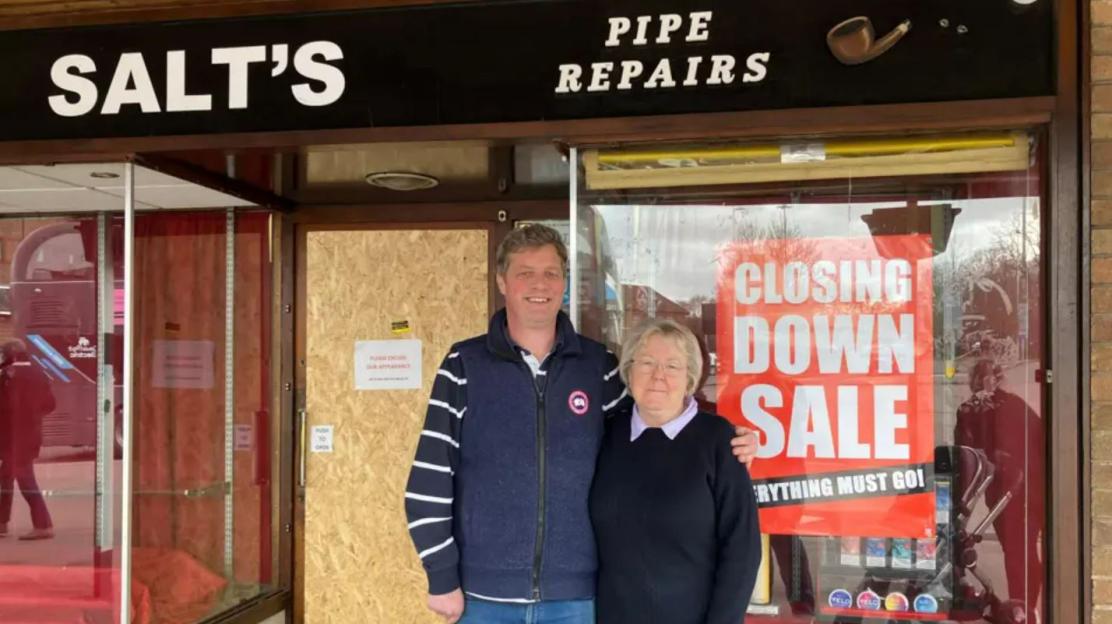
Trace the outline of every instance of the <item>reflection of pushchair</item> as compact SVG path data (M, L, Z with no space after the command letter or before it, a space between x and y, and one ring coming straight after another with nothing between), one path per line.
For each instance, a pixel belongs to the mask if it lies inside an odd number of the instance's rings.
M942 543L951 545L950 555L933 582L946 587L953 587L954 602L951 618L961 621L985 621L997 624L1022 624L1027 621L1024 603L1012 600L1002 600L996 595L993 583L977 566L978 558L977 545L981 543L985 533L1014 497L1014 490L1010 487L975 526L970 526L974 509L983 501L987 504L986 491L997 478L997 470L984 451L966 446L951 446L936 449L950 454L950 465L955 468L958 496L954 498L953 523L947 524L942 536Z

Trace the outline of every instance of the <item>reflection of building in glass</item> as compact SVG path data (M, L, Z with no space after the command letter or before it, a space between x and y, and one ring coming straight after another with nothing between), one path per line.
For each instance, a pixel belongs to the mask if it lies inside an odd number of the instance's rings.
M96 445L97 375L96 349L99 342L97 327L96 219L80 219L47 224L32 230L16 248L11 270L11 299L14 337L26 342L30 350L31 361L48 375L56 401L56 408L44 419L44 446L78 446L91 447ZM92 357L70 357L70 349L83 349L79 354ZM122 363L119 357L112 363L118 370ZM116 405L122 405L117 394Z
M648 286L628 283L621 286L622 300L626 303L623 313L623 327L628 330L637 326L648 318L669 319L688 326L694 331L698 329L690 318L688 309Z
M577 247L578 279L575 283L580 304L578 315L578 330L583 334L596 337L616 353L622 337L622 321L625 301L614 256L610 251L610 238L607 233L606 223L597 209L593 209L578 220Z

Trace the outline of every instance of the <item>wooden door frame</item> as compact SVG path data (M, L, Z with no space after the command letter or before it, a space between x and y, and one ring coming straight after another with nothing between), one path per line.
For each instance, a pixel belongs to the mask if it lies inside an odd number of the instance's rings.
M287 493L292 509L291 546L291 588L293 596L292 623L304 622L305 608L304 540L305 520L305 498L298 477L301 447L299 414L306 404L306 359L307 351L306 306L308 287L306 279L306 244L310 232L368 230L376 231L482 229L488 234L488 315L501 306L501 298L494 284L494 258L498 243L516 220L562 218L568 216L569 206L567 200L532 202L489 202L450 204L323 207L305 206L290 215L283 234L292 245L284 260L289 268L287 283L292 293L292 350L288 361L292 363L293 379L291 400L286 403L290 412L290 460L287 474L292 476Z

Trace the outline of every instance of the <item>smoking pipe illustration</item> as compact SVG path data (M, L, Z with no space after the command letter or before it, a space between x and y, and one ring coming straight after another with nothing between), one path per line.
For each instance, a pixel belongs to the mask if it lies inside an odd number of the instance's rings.
M835 25L827 34L828 46L835 57L845 65L858 65L872 60L889 50L896 43L910 30L911 21L906 19L881 38L877 40L871 20L865 16L855 16Z

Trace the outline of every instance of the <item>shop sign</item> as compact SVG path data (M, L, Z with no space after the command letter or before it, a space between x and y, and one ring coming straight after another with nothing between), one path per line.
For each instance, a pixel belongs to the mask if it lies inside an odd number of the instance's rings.
M759 429L759 450L751 470L764 533L791 534L924 538L934 535L936 523L933 478L934 434L931 238L922 234L867 238L801 238L737 242L722 250L717 303L718 385L718 410L732 420Z
M11 31L0 34L0 48L9 69L0 98L0 139L88 138L514 122L1051 95L1054 91L1053 5L1049 0L974 2L960 0L839 0L792 5L772 0L678 2L674 0L551 0L477 3L150 24L130 24L37 31Z

